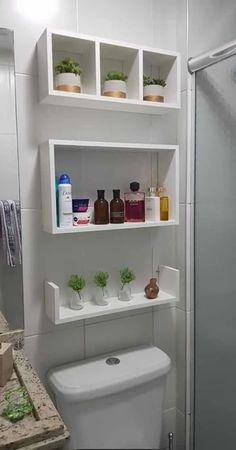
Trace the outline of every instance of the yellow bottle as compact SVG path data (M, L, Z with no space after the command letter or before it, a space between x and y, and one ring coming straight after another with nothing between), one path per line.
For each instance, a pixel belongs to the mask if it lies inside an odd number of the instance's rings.
M167 221L169 220L169 199L168 197L164 195L165 189L164 187L159 187L158 190L158 195L160 198L160 220Z

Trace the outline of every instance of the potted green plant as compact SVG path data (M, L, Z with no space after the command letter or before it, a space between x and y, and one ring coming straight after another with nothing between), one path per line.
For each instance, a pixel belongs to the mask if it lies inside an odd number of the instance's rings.
M70 300L70 305L71 309L75 309L78 310L83 308L84 304L84 297L83 292L82 292L86 285L86 284L85 280L83 276L73 275L72 274L68 282L68 288L69 286L72 290L72 294Z
M66 57L58 63L55 67L55 89L58 90L79 93L81 92L81 69L78 63L74 59L70 57Z
M164 102L164 89L166 85L166 83L164 79L160 78L155 78L148 76L144 75L143 80L143 87L144 85L143 92L143 99L147 101Z
M106 74L103 90L103 95L108 96L122 98L126 98L127 91L126 80L128 79L127 75L122 72L112 71L111 71Z
M126 267L121 270L120 271L120 277L121 285L120 287L118 296L119 300L124 301L130 301L132 297L130 283L136 279L134 272L127 267Z
M109 305L108 304L108 297L107 284L109 276L110 275L106 272L99 271L94 275L94 279L93 280L95 285L98 289L96 290L95 299L97 304L101 306Z

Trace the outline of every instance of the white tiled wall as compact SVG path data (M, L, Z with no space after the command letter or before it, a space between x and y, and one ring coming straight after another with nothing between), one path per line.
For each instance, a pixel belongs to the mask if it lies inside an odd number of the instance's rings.
M159 308L152 312L146 311L111 317L55 327L44 315L43 280L51 276L55 282L64 283L71 271L79 271L82 263L86 271L91 272L100 261L100 255L104 253L104 248L112 248L114 257L111 261L111 251L103 261L104 267L111 267L116 272L125 257L128 264L134 264L136 273L143 274L145 281L152 273L152 248L154 248L154 265L159 262L185 269L184 241L186 144L185 140L184 113L179 119L177 113L156 117L137 114L103 112L38 105L37 70L35 44L46 26L96 35L175 50L186 36L179 35L176 18L179 14L176 0L127 0L123 2L99 0L58 0L30 2L26 0L0 0L0 25L14 29L15 35L15 51L20 177L22 206L24 301L26 352L43 380L49 368L62 363L136 345L153 343L169 353L173 361L173 367L168 379L164 418L162 446L167 444L166 436L169 431L175 432L177 422L179 449L183 450L184 411L176 411L176 380L178 385L179 358L182 364L183 343L175 345L179 327L184 327L181 320L176 321L176 308ZM138 230L111 234L107 233L85 236L51 236L41 231L41 207L38 144L49 138L103 140L167 143L181 143L181 224L178 230ZM185 303L184 274L182 274L181 303L177 315L184 313ZM184 404L179 398L180 387L177 393L179 408ZM182 98L185 107L184 79Z
M235 40L235 31L236 9L235 0L223 0L225 1L217 0L200 0L197 2L194 0L189 0L189 55L193 57L199 54L203 53L234 40Z

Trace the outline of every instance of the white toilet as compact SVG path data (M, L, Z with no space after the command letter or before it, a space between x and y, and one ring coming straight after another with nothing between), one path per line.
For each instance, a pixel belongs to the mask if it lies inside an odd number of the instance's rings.
M55 395L57 407L70 433L70 438L67 445L67 450L88 449L159 449L161 432L163 400L165 391L166 377L171 365L170 358L162 351L155 347L145 347L116 352L111 355L65 365L50 371L48 376L50 385Z

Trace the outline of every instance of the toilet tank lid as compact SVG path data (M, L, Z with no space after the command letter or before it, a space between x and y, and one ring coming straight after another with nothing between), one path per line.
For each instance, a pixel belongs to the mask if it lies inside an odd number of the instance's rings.
M102 357L90 359L61 366L51 370L48 374L49 383L53 391L56 395L63 396L65 400L72 402L80 400L86 400L114 393L148 382L165 375L170 370L171 362L169 356L157 347L141 347L123 351L113 352Z

